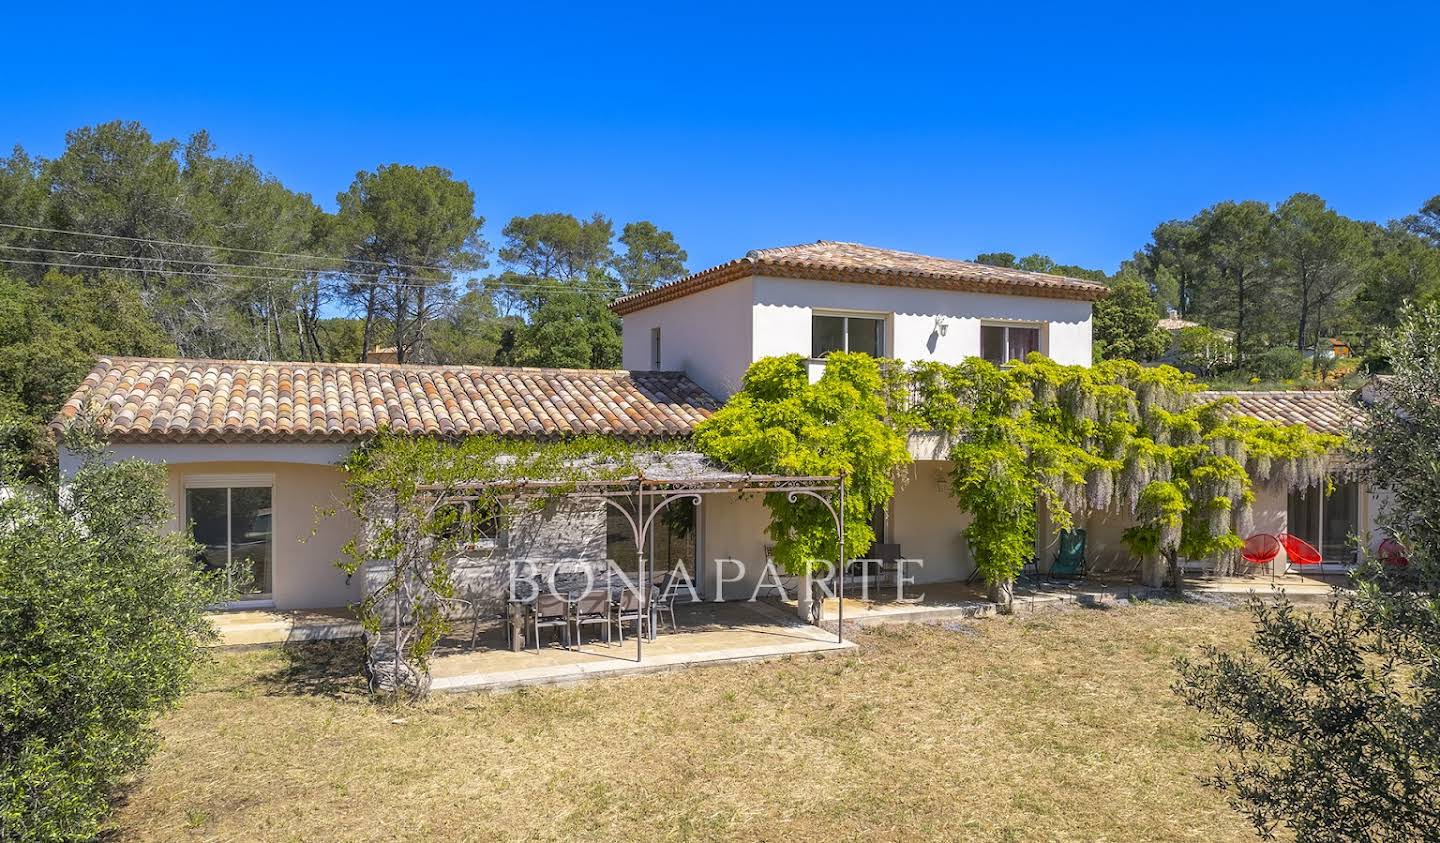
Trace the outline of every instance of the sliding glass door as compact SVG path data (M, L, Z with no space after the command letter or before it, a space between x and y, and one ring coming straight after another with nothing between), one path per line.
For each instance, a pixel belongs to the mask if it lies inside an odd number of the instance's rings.
M1319 546L1324 560L1352 564L1356 561L1356 538L1360 532L1359 505L1359 489L1356 483L1337 481L1332 493L1323 500L1322 509L1320 542Z
M1360 531L1360 490L1356 482L1335 479L1330 494L1325 494L1324 485L1293 491L1289 495L1287 518L1287 532L1304 540L1319 549L1325 563L1350 565L1356 562L1356 545L1354 540Z
M186 521L192 525L194 538L204 547L199 558L208 569L225 571L233 594L237 600L265 600L273 597L272 487L266 486L206 486L185 488Z

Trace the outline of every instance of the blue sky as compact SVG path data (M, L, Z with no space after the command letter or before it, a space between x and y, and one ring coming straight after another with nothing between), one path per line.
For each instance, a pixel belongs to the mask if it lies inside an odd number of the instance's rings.
M1296 191L1318 192L1347 215L1383 220L1409 213L1440 190L1440 10L1431 4L1108 4L862 5L824 4L466 5L443 9L397 4L313 8L194 4L116 16L116 5L30 4L4 13L9 34L0 57L0 144L56 155L69 128L116 118L140 120L161 138L207 129L223 153L250 153L261 167L329 207L358 171L393 161L446 166L471 184L492 244L510 216L543 211L602 212L621 222L645 217L675 231L696 269L766 246L835 238L962 258L980 251L1046 252L1058 260L1111 270L1143 243L1154 224L1229 197L1278 200Z

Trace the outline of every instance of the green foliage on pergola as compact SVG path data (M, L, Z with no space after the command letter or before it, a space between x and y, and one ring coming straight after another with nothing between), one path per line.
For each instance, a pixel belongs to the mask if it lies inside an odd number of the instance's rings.
M828 357L825 371L815 383L810 383L806 359L799 355L766 358L751 364L740 389L715 416L698 426L694 441L701 452L735 470L764 474L841 476L845 485L846 546L861 554L875 541L870 515L893 496L896 470L909 462L905 433L893 422L891 409L899 404L905 387L899 372L862 353L834 353ZM769 530L776 562L792 573L802 573L813 560L830 560L836 545L835 526L829 512L816 500L791 500L782 493L769 493L764 499L772 517Z

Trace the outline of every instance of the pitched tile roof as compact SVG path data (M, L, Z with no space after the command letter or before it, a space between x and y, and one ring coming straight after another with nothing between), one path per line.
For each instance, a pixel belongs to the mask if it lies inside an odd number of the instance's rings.
M1361 424L1364 414L1348 392L1312 390L1308 391L1212 391L1199 393L1201 397L1209 399L1224 397L1236 399L1239 412L1259 419L1287 424L1302 424L1314 432L1338 435L1347 435L1355 431Z
M487 433L521 437L551 437L578 434L606 434L638 439L685 436L720 405L682 373L492 367L120 358L101 358L60 412L52 426L57 429L83 407L99 403L108 417L104 427L112 441L346 441L375 433L382 426L418 434L459 435Z
M1168 316L1158 320L1157 327L1163 330L1170 331L1177 331L1187 328L1200 327L1199 323L1173 316Z
M1067 277L928 256L852 243L820 240L815 243L750 251L743 257L643 292L626 295L611 304L613 310L622 315L745 277L760 275L882 285L1074 299L1093 301L1104 297L1109 291L1104 285Z

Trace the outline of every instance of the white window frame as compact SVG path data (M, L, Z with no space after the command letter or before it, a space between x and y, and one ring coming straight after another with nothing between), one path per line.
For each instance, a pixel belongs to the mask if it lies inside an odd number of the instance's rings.
M892 346L890 319L890 314L875 312L822 309L814 308L811 312L811 351L813 351L813 317L820 317L841 318L846 320L843 331L844 339L844 346L843 351L849 351L849 327L848 320L852 318L881 322L881 339L880 358L891 358L890 350ZM820 357L810 357L811 362L823 363L826 358Z
M218 608L231 609L249 609L272 608L276 605L274 597L275 577L278 566L275 551L278 546L274 536L278 535L277 524L278 509L274 500L275 477L273 473L239 473L235 474L187 474L182 477L179 506L181 522L184 529L189 530L187 490L192 489L234 488L248 488L267 487L271 489L271 590L269 596L225 602ZM231 537L227 534L227 555L230 551ZM227 532L229 528L229 520L227 511Z
M989 319L981 321L980 328L979 345L976 356L983 359L984 347L983 333L985 328L990 327L1004 328L1004 333L1002 342L1008 356L1009 346L1008 336L1010 328L1031 329L1037 330L1037 344L1036 351L1048 356L1048 323L1013 320L1000 320ZM1010 359L994 365L1006 366L1011 365Z

